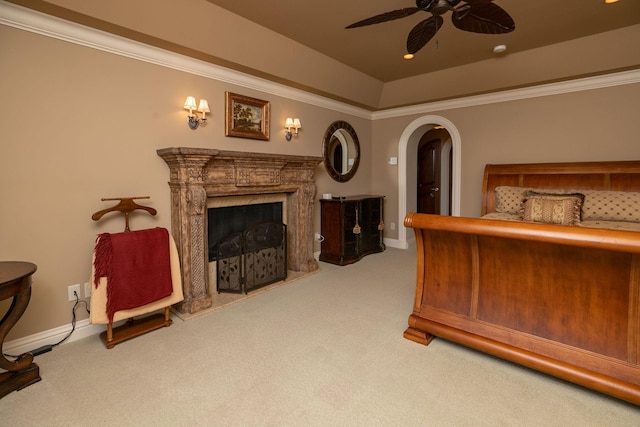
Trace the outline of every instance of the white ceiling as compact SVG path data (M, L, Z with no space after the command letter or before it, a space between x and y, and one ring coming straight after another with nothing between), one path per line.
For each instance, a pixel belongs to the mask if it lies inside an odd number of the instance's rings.
M415 0L327 0L319 1L297 0L206 0L212 3L283 35L354 68L383 82L387 82L489 59L494 56L493 47L499 44L508 45L506 54L524 51L640 23L640 0L621 0L616 4L605 5L603 0L497 0L493 2L506 10L513 18L517 29L510 34L494 35L468 33L455 28L451 22L451 13L444 14L445 24L435 37L410 61L404 60L406 37L415 24L431 16L422 12L398 20L355 29L344 29L347 25L365 18L392 10L415 6ZM640 40L629 40L630 48L640 49Z

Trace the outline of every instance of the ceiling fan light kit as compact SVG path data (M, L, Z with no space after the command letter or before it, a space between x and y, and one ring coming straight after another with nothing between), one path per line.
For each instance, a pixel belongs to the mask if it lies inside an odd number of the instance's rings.
M464 31L486 34L502 34L511 32L515 30L515 23L511 16L503 9L490 0L416 0L416 7L403 8L377 15L354 23L346 27L348 29L366 26L390 21L410 16L418 12L423 11L432 15L419 23L409 33L406 45L408 54L413 55L421 49L432 39L442 26L445 20L440 16L451 10L452 14L451 20L454 26ZM404 59L410 59L405 55Z
M496 45L493 49L493 53L498 54L503 53L507 50L507 46L503 44L499 45Z

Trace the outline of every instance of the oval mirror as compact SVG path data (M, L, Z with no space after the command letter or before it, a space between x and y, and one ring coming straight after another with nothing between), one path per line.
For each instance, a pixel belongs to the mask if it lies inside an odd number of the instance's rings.
M336 121L329 126L325 134L323 141L323 152L325 167L329 175L335 180L339 182L345 182L351 179L355 174L359 165L360 155L360 150L359 141L356 132L350 124L344 121Z

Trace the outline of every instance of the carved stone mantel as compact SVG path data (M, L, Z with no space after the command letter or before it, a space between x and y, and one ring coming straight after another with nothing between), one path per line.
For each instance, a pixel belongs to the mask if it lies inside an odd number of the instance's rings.
M192 314L208 308L212 305L208 280L207 198L230 196L273 194L284 194L286 198L288 265L291 271L309 272L318 269L318 264L313 255L313 218L315 194L314 173L322 158L318 157L227 151L199 148L173 147L157 150L157 154L164 159L170 169L171 211L171 231L177 245L181 260L184 301L175 307L181 312Z

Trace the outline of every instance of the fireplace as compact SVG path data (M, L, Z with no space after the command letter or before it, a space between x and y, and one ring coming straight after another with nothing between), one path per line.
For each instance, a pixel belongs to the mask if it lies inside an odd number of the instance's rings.
M289 270L296 272L312 272L319 267L313 256L313 219L315 194L314 173L322 157L280 155L182 147L161 149L156 152L167 163L170 173L169 185L171 193L171 231L178 247L181 262L183 287L185 300L174 307L181 313L193 314L211 307L212 303L209 280L208 208L218 205L234 205L251 204L263 199L270 200L282 200L282 221L287 227L287 263Z

